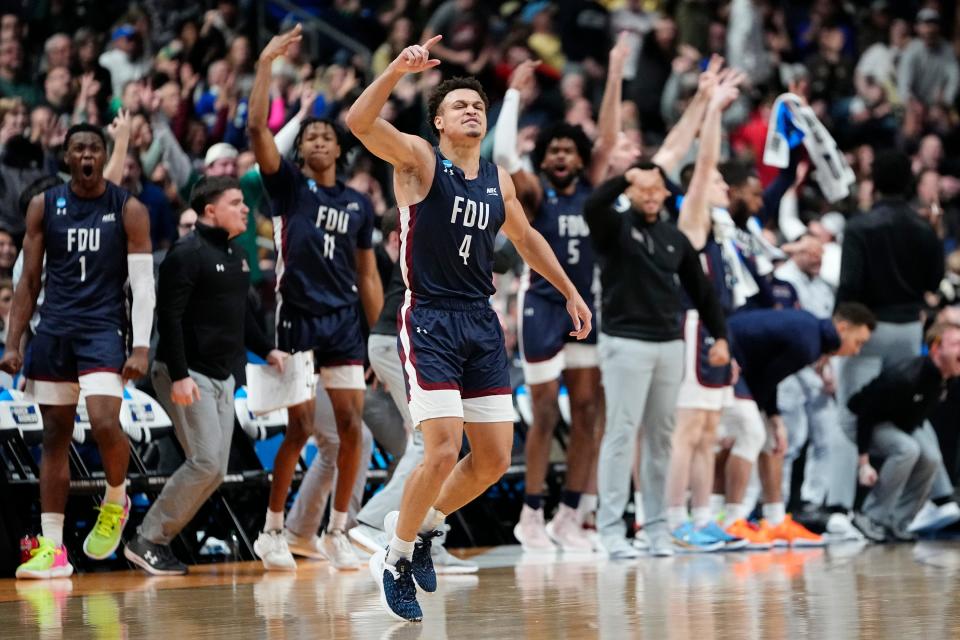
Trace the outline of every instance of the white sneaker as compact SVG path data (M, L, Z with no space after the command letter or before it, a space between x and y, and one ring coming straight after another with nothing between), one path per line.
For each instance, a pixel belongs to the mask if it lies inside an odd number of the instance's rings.
M322 560L326 558L320 545L320 539L318 536L306 537L299 536L285 528L284 534L289 550L295 555L309 558Z
M674 545L672 536L665 532L650 536L650 547L649 552L651 556L660 558L671 557L675 555L676 549Z
M642 552L649 552L650 548L650 541L646 531L640 530L634 536L632 544L635 549Z
M353 546L346 534L342 530L324 531L319 543L324 557L329 560L334 568L345 571L360 569L361 562L354 550Z
M470 560L462 559L449 553L443 545L435 542L431 548L431 553L435 571L437 575L459 575L472 574L477 572L479 567L476 563Z
M551 541L566 553L590 553L594 550L592 543L586 535L580 523L577 512L566 505L562 503L553 519L545 526L545 530Z
M952 501L939 506L935 505L932 501L927 501L911 522L907 529L909 533L932 532L942 529L960 520L960 505Z
M545 528L543 510L539 509L535 510L525 504L522 509L519 521L514 528L514 535L522 546L524 552L533 553L552 553L556 552L556 547L549 537Z
M372 553L384 548L390 543L384 531L362 523L348 530L348 535L353 541Z
M274 530L261 532L254 544L254 551L262 561L266 570L277 570L292 571L296 569L296 563L290 550L284 534L281 530Z
M865 539L863 535L853 524L849 516L846 513L839 512L830 514L827 522L825 538L830 542L861 541Z

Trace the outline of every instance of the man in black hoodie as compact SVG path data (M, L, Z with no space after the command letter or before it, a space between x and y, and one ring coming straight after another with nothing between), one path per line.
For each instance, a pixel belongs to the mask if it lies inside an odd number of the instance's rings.
M231 240L246 230L248 207L244 204L240 185L234 177L205 177L194 187L190 206L199 214L195 230L176 241L160 267L157 302L159 343L151 375L156 395L174 423L176 434L187 455L187 461L173 474L146 515L136 537L125 547L124 557L153 575L183 575L188 568L175 557L168 546L222 481L226 473L234 422L234 379L231 373L247 347L281 371L287 354L272 348L260 331L246 299L250 280L248 261L241 247Z

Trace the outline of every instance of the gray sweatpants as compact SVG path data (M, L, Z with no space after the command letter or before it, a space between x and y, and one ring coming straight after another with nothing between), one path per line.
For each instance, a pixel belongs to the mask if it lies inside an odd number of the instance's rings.
M641 480L646 518L645 528L652 534L666 530L665 511L665 482L671 454L671 441L674 428L676 403L683 372L684 345L682 341L652 342L616 337L600 333L598 344L601 371L606 401L606 427L601 444L598 464L599 504L597 523L602 542L608 550L624 544L626 530L623 514L630 497L630 480L638 431L643 424L642 443Z
M863 511L876 521L887 526L905 530L924 503L930 496L938 467L942 466L942 457L933 427L928 421L920 429L912 433L907 433L891 423L883 423L875 427L870 444L870 454L884 458L876 484L872 487L863 505Z
M398 351L396 337L372 334L368 341L368 353L371 365L379 380L385 384L403 419L403 426L408 435L406 448L388 483L364 505L356 519L361 523L379 529L383 529L383 520L387 513L399 509L406 479L415 468L422 462L424 453L423 449L422 432L412 429L412 423L406 398L405 383Z
M189 522L204 503L222 482L227 470L234 423L234 379L216 380L193 371L188 372L199 388L200 398L188 406L174 405L171 400L172 382L166 364L155 360L151 370L152 381L158 400L173 422L175 434L185 453L186 460L167 481L159 496L149 509L139 529L139 534L155 544L168 544Z
M778 402L782 418L788 429L788 447L783 464L783 495L786 501L790 497L793 465L808 440L810 445L807 451L803 482L800 493L802 501L818 505L823 504L827 491L827 479L830 472L830 439L830 430L838 430L836 423L836 402L833 397L824 393L822 379L810 366L783 380L778 387Z
M830 473L826 504L852 509L856 495L857 473L856 417L846 408L850 397L879 375L884 367L901 360L919 355L922 343L922 324L918 321L901 324L879 322L875 331L858 356L834 358L837 377L837 413L841 429L833 434L830 440Z
M302 481L297 495L287 517L286 528L298 536L309 538L317 534L322 522L326 508L337 479L337 458L340 444L333 407L328 394L322 386L318 385L314 420L315 430L313 435L318 451ZM361 507L373 442L371 434L365 423L362 428L362 443L361 464L355 481L348 512L348 528L355 524L355 518Z

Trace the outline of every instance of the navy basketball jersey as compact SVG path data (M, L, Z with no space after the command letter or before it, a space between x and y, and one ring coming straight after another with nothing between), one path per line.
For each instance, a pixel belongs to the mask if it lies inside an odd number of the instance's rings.
M279 302L312 315L323 315L344 307L358 304L359 297L356 282L356 248L371 249L374 218L372 205L367 197L338 181L331 187L323 187L304 175L298 167L283 159L277 173L262 176L271 198L277 259L277 289Z
M585 299L590 299L594 280L595 257L589 237L589 228L582 215L584 204L592 191L591 187L581 179L577 181L575 191L570 195L560 195L546 179L541 178L543 197L541 205L532 223L550 245L567 275ZM530 291L561 303L565 298L541 275L529 269Z
M435 171L432 185L426 198L417 204L399 208L401 228L401 264L405 285L416 298L453 298L479 300L487 298L495 292L492 277L495 238L505 219L506 213L500 188L497 166L481 158L478 176L472 180L466 179L463 171L442 155L439 148L435 148Z
M55 333L59 335L104 330L126 330L127 320L125 285L127 280L127 240L123 220L124 207L130 194L125 190L106 181L106 190L101 196L91 199L80 198L70 188L70 183L56 186L44 192L44 208L43 221L46 262L45 296L40 311L39 332Z

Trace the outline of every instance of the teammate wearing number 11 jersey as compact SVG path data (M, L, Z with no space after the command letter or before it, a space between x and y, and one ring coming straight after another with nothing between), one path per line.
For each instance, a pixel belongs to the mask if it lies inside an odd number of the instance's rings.
M361 304L369 326L375 325L384 299L372 249L373 209L369 199L337 180L337 162L341 152L341 135L333 121L305 118L295 143L296 164L281 157L267 125L272 62L301 37L299 27L273 38L261 53L250 101L249 134L272 205L277 258L277 348L290 352L313 350L317 369L333 406L339 443L336 484L328 527L321 539L315 539L320 522L303 522L294 517L284 531L284 507L302 447L314 432L314 399L288 408L288 427L275 459L270 499L263 532L253 546L267 569L295 569L291 551L309 557L326 557L337 570L358 569L360 564L345 533L354 481L362 463L362 417L365 383L363 366L366 350L359 313ZM310 512L322 513L322 505Z
M390 544L371 558L370 569L380 588L381 601L392 616L402 620L422 620L415 589L435 592L437 585L430 555L431 540L445 517L480 495L505 472L510 462L513 439L513 409L503 333L487 298L495 291L492 284L493 245L497 232L502 230L528 264L564 294L574 336L581 340L591 332L591 313L543 237L529 225L507 171L480 158L480 144L486 132L488 100L481 85L474 78L454 78L437 85L429 99L429 119L440 141L436 148L419 137L402 133L378 115L397 82L407 73L424 71L440 64L428 51L441 37L435 36L422 45L407 47L353 104L346 120L351 130L371 152L395 166L394 183L401 221L401 265L407 289L400 313L399 346L406 379L411 417L424 438L424 460L407 480L400 511L387 514L384 525ZM470 441L471 453L457 461L464 432Z

